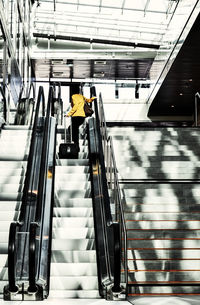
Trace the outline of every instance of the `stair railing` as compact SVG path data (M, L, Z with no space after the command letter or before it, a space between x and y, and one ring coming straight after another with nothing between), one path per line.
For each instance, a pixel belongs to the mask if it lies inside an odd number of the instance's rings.
M200 94L198 91L195 95L194 110L194 126L197 127L198 125L199 110Z
M17 293L19 288L16 284L16 266L17 244L17 234L21 226L23 225L27 227L25 223L27 214L27 202L32 200L32 192L30 189L33 167L34 166L33 162L35 150L36 135L38 124L38 119L40 108L42 106L42 113L44 116L45 106L45 99L44 94L43 87L40 87L39 90L36 108L34 123L32 132L31 141L28 159L27 163L27 167L23 191L21 208L18 222L12 222L10 226L9 234L8 249L8 285L4 287L4 300L10 300L10 294ZM17 266L20 267L22 266Z
M111 191L113 190L114 195L113 199L114 199L115 210L118 212L114 215L111 215L110 199L107 200L106 204L109 205L108 215L110 223L109 225L113 228L114 250L114 258L112 262L112 257L110 257L111 270L114 281L114 285L108 293L110 294L112 299L126 298L127 276L127 240L125 224L119 186L118 181L116 165L114 155L113 146L111 140L108 136L102 98L100 93L98 107L96 101L94 102L97 128L97 134L98 132L98 124L99 126L99 132L101 136L102 147L104 154L105 179L106 179L107 187L110 187ZM124 277L122 281L121 274L121 259L122 249L123 247L124 271ZM93 89L93 95L96 95L95 89ZM114 216L115 220L113 222L113 217ZM109 170L109 176L107 175ZM106 209L108 208L108 206L104 208ZM122 242L124 243L122 248ZM103 171L101 167L102 173Z

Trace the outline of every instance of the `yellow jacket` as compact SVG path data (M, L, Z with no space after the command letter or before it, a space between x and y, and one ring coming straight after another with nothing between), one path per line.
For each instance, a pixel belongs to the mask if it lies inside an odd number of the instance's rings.
M93 97L89 99L85 98L83 95L79 94L76 94L72 95L72 102L71 104L72 108L67 114L68 118L70 116L76 116L85 117L84 106L85 101L89 103L93 101L96 97Z

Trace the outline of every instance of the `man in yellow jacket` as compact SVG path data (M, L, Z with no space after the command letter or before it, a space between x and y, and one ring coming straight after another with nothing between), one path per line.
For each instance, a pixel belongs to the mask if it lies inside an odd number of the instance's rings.
M73 95L72 96L72 100L71 104L72 108L71 109L67 114L66 116L69 117L71 116L72 118L72 141L77 144L77 145L79 149L79 128L83 123L85 119L84 104L86 102L90 103L91 102L97 97L93 97L89 99L85 98L83 95L79 94L75 94Z

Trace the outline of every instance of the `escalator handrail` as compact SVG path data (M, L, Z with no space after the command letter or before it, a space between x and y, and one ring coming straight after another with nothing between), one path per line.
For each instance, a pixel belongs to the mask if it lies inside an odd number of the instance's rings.
M121 261L120 256L120 235L116 233L120 231L118 222L113 222L110 205L110 200L108 192L108 186L106 177L105 162L103 151L102 142L102 140L100 125L101 125L97 103L96 99L94 102L96 124L98 139L99 151L101 170L103 191L105 200L104 201L104 207L106 223L105 225L107 226L111 226L113 227L114 249L114 265L113 270L114 274L109 276L112 278L113 276L114 280L113 292L119 292L120 290L120 281L121 267L121 263L118 263ZM101 108L102 118L104 121L102 125L105 131L104 134L105 139L102 139L108 141L107 140L107 134L105 116L103 106L103 104ZM109 265L111 265L111 259L112 258L108 257ZM106 251L108 256L109 256L109 251ZM101 100L101 104L102 103L102 99L100 96ZM111 272L112 268L110 268Z
M124 245L125 251L124 249L125 269L125 279L127 284L127 262L126 258L127 238L125 223L124 215L122 205L118 180L117 170L113 147L112 138L108 136L104 109L103 104L102 96L100 92L99 99L99 106L101 113L101 115L99 119L98 108L96 101L95 104L95 115L97 119L97 125L102 126L103 132L102 130L103 135L104 147L104 155L106 148L110 142L110 156L112 164L113 169L111 169L111 174L114 170L114 179L116 186L117 198L117 202L119 206L119 210L121 218L121 225L124 237ZM121 240L120 235L116 232L120 232L120 225L119 220L114 222L112 221L110 222L113 227L114 235L114 266L113 270L114 274L114 284L113 289L112 287L113 292L118 292L121 290L120 286L121 264ZM108 220L112 219L111 211L109 208L109 214ZM94 93L96 96L95 87L94 89ZM107 165L108 168L111 164ZM104 169L105 171L105 164Z
M37 128L39 113L41 104L42 102L42 116L44 116L45 112L45 100L44 91L42 86L40 86L39 89L38 96L35 113L35 117L33 127L31 141L28 159L27 164L26 179L25 177L24 189L22 199L22 206L20 215L19 220L22 221L24 220L26 208L26 204L28 196L30 195L29 192L28 187L29 189L29 184L33 162L34 147L35 145Z
M99 149L99 153L101 168L103 179L102 184L103 182L103 188L105 192L104 194L105 202L105 207L106 217L107 223L111 224L112 222L112 218L110 206L110 201L108 193L107 184L106 174L105 167L104 157L102 143L102 137L100 129L100 121L98 108L97 104L97 100L95 98L94 102L95 116L96 120L96 124L98 140Z
M11 287L16 287L15 280L15 273L11 272L15 270L15 261L14 261L16 249L16 236L17 228L19 227L18 223L24 223L25 219L26 211L26 203L29 195L29 184L33 162L32 163L33 156L36 137L36 132L39 113L41 102L42 104L42 114L44 115L45 104L45 100L43 87L40 86L38 96L36 108L35 118L32 132L31 141L28 159L27 164L26 175L25 179L23 192L22 199L21 209L19 217L19 222L12 222L10 226L9 234L8 255L8 275L9 289L12 293Z
M195 95L194 106L194 126L197 127L198 125L198 105L200 98L200 93L198 92L197 91Z
M47 168L47 151L49 139L50 118L51 114L51 109L53 98L53 88L50 86L47 106L45 123L44 130L44 136L42 148L41 163L39 178L38 191L36 211L35 217L35 221L30 224L29 250L29 289L28 287L29 292L33 292L37 291L36 276L39 272L38 271L40 266L39 262L35 267L36 251L36 231L37 227L41 225L42 221L42 214L44 198L45 180L46 182L47 174L46 170ZM38 250L41 252L41 249Z
M124 245L124 265L125 279L125 283L129 282L128 281L128 275L127 256L127 234L125 220L123 207L121 198L121 194L119 185L117 168L116 163L114 152L113 142L112 137L109 137L108 139L110 143L111 151L111 158L113 165L112 169L110 169L112 173L113 171L114 177L114 184L116 188L117 198L117 202L119 207L119 211L121 218L121 230L123 231ZM117 274L116 276L118 276Z
M42 205L43 197L44 181L44 177L46 174L46 170L45 172L46 166L46 159L48 143L49 139L48 134L50 123L49 119L51 114L51 108L53 96L53 90L51 86L49 90L49 94L48 101L46 111L46 117L44 129L44 136L42 149L41 162L40 172L39 179L39 184L37 202L37 206L36 210L35 221L36 223L40 222L41 217Z

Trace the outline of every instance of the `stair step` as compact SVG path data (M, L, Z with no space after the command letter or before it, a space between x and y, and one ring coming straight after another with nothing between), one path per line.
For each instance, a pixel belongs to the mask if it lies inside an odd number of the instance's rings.
M18 192L14 193L0 193L0 201L18 201L22 199L22 193L20 192L16 193Z
M71 198L67 199L67 202L61 198L60 198L57 196L55 196L54 201L54 206L57 207L66 207L66 206L70 208L71 207L91 207L92 205L92 198Z
M9 183L7 184L3 183L5 184L0 184L0 192L5 193L10 193L8 192L14 193L21 192L23 190L23 186L25 185L21 184L13 184Z
M50 281L50 291L55 290L76 290L74 291L81 290L82 288L83 291L92 290L96 290L98 289L98 285L97 276L68 276L70 277L65 276L61 277L57 276L51 276Z
M126 221L126 225L127 229L132 229L136 228L145 229L160 229L160 230L164 229L168 230L169 229L177 229L177 225L178 225L179 229L189 229L187 228L194 229L199 229L200 227L200 221L198 220L194 220L186 221L188 220L183 221L179 221L178 224L177 224L177 220L172 221L170 220L164 221L160 221L146 220L140 221L133 220L135 221Z
M7 220L5 221L9 220L13 221L11 220L17 220L19 212L17 211L2 211L1 209L0 216L0 221Z
M0 161L14 161L12 160L17 161L27 161L28 159L28 155L25 154L25 156L23 153L19 153L17 156L15 153L11 154L8 155L7 153L3 154L4 153L0 154Z
M86 238L87 239L94 238L94 229L92 228L74 228L70 229L70 227L68 230L61 228L53 228L53 238L56 239L66 239L66 237L69 239L82 239Z
M136 213L130 213L130 212L125 214L125 219L128 220L134 220L138 221L140 220L161 221L168 221L166 220L173 221L173 220L180 221L190 221L199 220L200 222L200 213L192 213L194 214L189 213L179 212L180 213L166 212L161 212L163 213L156 212L156 213L152 211L151 213L146 213L138 212L140 213L134 212Z
M182 172L163 172L161 169L161 171L157 173L153 171L153 169L149 171L147 171L144 169L143 168L135 169L133 167L129 167L127 166L122 168L118 167L119 173L119 179L157 179L155 180L162 179L180 179L184 180L193 179L200 179L200 173L198 173L194 171Z
M50 290L49 296L50 300L52 298L60 299L58 298L66 299L68 298L71 299L75 298L82 299L80 298L85 299L96 299L100 298L98 290L97 289L95 290L59 290ZM84 300L84 304L86 301ZM79 301L80 303L80 300Z
M156 252L156 249L200 249L200 239L191 239L187 238L189 239L172 240L174 239L159 239L151 240L147 239L143 240L128 240L128 249L154 249Z
M166 204L161 204L163 203L157 204L158 203L152 204L143 204L145 203L138 204L134 203L126 204L125 208L125 212L127 213L129 212L133 213L137 212L148 213L152 213L156 207L156 211L159 213L166 212L175 212L173 213L185 212L189 213L189 212L193 213L198 212L199 214L200 210L200 206L196 204L190 204L185 202L181 202L179 205L173 204L167 204L167 206L166 208Z
M5 211L18 211L20 209L21 205L21 201L7 200L3 201L5 200L0 200L0 210Z
M0 231L3 231L8 232L10 227L11 221L9 220L1 220L0 223Z
M156 252L155 249L141 249L139 250L129 250L127 252L129 261L130 260L137 258L135 259L142 259L146 260L153 259L168 260L173 258L182 260L183 259L190 259L199 260L200 256L200 249L184 249L184 252L183 249L156 249Z
M188 271L192 270L196 271L200 271L200 259L198 260L172 260L168 259L170 260L147 260L143 261L143 260L132 261L128 261L128 265L129 271L130 273L134 271L136 272L144 270L145 271L149 271L149 270L157 272L158 271L168 272L183 271L181 270Z
M53 217L53 227L61 227L66 228L70 227L74 228L85 227L93 227L94 225L93 221L93 217L68 217L70 218L65 217L61 217L59 218Z
M66 174L62 173L57 173L55 177L55 183L59 183L60 182L64 183L68 183L72 181L90 181L90 175L89 173L77 174L70 173Z
M58 196L60 200L67 200L68 198L72 199L70 198L90 198L91 196L91 190L89 189L76 189L77 188L70 190L71 189L63 190L55 190L55 195L57 198Z
M1 251L1 247L0 250L0 268L5 267L7 267L8 260L7 262L8 258L8 255L6 254L2 254Z
M4 125L3 130L2 128L3 132L5 130L13 130L11 131L15 130L13 131L21 130L25 130L23 131L28 130L31 128L29 126L25 125Z
M154 230L152 229L148 230L143 230L137 229L135 230L127 230L127 236L129 240L129 238L142 239L146 239L151 240L156 239L167 238L178 239L178 238L182 239L186 238L184 239L190 238L188 239L196 238L200 238L200 229L198 230L192 230L188 229L184 230L176 230L178 229L170 230Z
M138 286L137 290L136 291L139 291L139 293L135 293L135 288L133 287L128 290L130 291L128 294L129 298L131 296L137 297L136 296L142 297L144 296L145 298L149 296L151 299L151 301L155 301L152 298L154 299L160 296L161 297L167 297L167 296L172 298L174 296L185 296L187 301L191 302L189 303L184 303L189 305L190 304L198 304L199 302L199 297L197 300L195 296L199 296L200 295L199 288L198 289L199 284L197 281L196 286L190 286L195 283L192 282L187 284L187 286L184 286L184 282L182 286L176 286L176 283L172 282L169 282L170 286L159 286L157 287L153 284L149 287ZM181 303L182 303L182 297L179 301L176 297L175 301L174 299L171 304L178 304L180 300ZM134 304L138 304L136 303L134 302Z
M24 176L20 175L14 176L5 175L1 175L2 173L0 175L0 185L5 184L22 184L24 181Z
M58 165L63 166L71 166L75 167L82 166L80 167L85 166L89 166L89 160L87 159L87 155L84 153L85 154L79 153L79 158L77 159L61 159L57 160L56 169L57 172L57 167Z
M59 277L68 276L93 276L97 275L97 267L96 263L59 263L55 262L57 263L51 263L51 276L61 276Z
M136 281L142 281L146 282L146 280L151 281L163 282L164 281L174 281L183 282L185 281L190 282L195 281L199 281L199 279L200 271L193 270L191 271L187 271L181 270L183 271L175 270L173 271L140 271L134 272L134 276ZM132 280L131 278L132 276L131 272L129 272L128 277L128 282Z
M53 212L53 216L56 217L92 217L93 215L93 211L92 207L88 208L81 207L79 208L74 207L72 208L65 207L67 208L62 208L58 207L60 208L54 208Z
M6 169L13 170L26 169L27 165L27 161L14 161L10 160L12 161L0 161L0 169L4 169L4 168Z
M88 190L86 189L91 188L91 182L89 181L83 181L77 180L79 181L73 181L67 182L59 181L57 180L55 184L56 191L63 190L79 190L77 189L82 190L80 189L84 190Z
M60 250L64 251L69 250L94 250L95 248L95 243L94 239L64 239L53 239L52 242L52 250Z
M9 232L0 231L0 254L1 252L1 243L8 243Z
M60 263L88 263L95 263L96 261L96 251L94 250L76 251L78 250L69 251L53 250L51 256L51 262Z
M89 166L75 166L71 165L73 166L56 166L56 174L61 174L59 173L66 174L70 173L74 174L72 173L78 174L89 173Z

